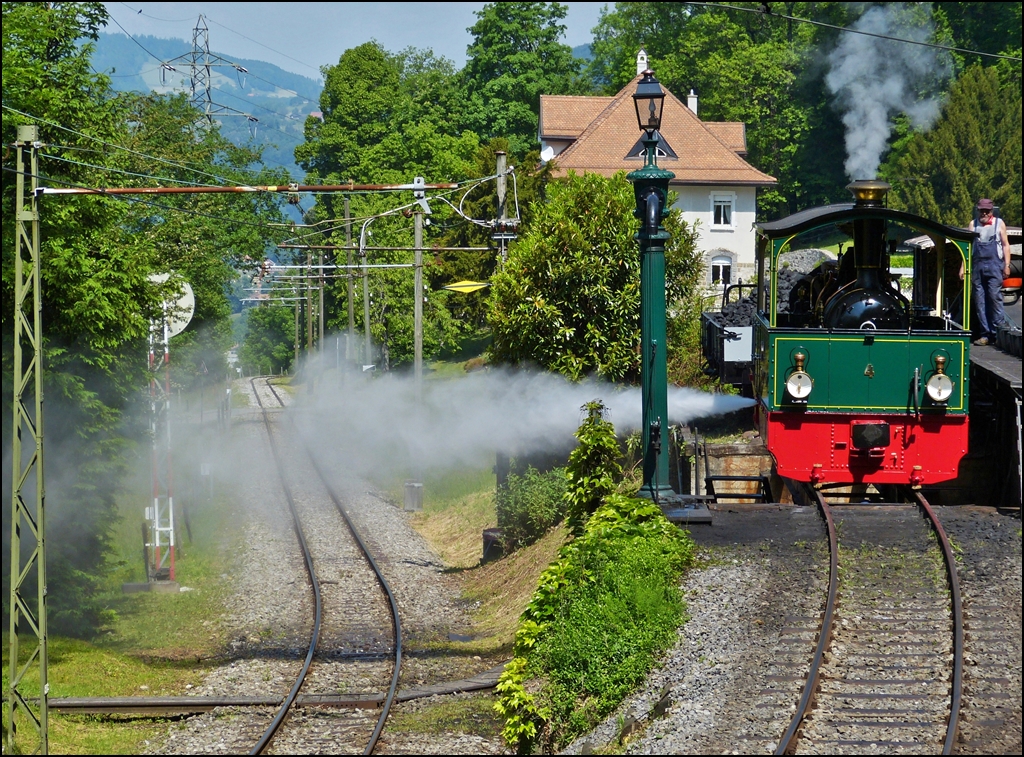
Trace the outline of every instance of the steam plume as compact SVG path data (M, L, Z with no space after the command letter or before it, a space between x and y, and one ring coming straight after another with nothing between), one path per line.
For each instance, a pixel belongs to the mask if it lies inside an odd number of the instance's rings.
M422 407L418 413L412 380L394 376L370 381L357 380L335 393L320 392L314 412L299 419L305 434L325 456L335 452L346 465L362 471L391 466L404 459L429 468L443 468L470 463L491 462L498 449L510 454L565 450L573 443L572 435L581 421L581 405L598 397L608 406L610 418L620 433L641 425L641 390L594 382L573 384L554 374L523 374L496 370L476 373L457 380L425 382ZM753 405L752 401L741 397L709 394L690 389L669 387L669 416L672 423L729 412Z
M928 129L940 113L940 93L952 70L948 52L918 45L847 33L841 37L838 45L829 57L829 69L825 82L843 111L847 157L844 168L852 180L875 178L893 125L893 117L899 113L905 113L916 128ZM904 3L892 3L870 8L852 27L859 30L923 42L933 39L934 27L926 7L913 7Z

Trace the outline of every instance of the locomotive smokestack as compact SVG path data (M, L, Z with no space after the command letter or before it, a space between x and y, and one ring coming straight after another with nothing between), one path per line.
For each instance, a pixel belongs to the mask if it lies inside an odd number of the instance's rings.
M857 206L881 206L885 196L892 187L886 182L878 180L859 180L853 182L845 188L854 195Z
M838 292L826 305L822 320L829 328L850 329L906 329L909 324L902 296L883 283L882 270L885 259L887 230L885 219L878 214L884 207L883 201L891 185L877 180L864 180L851 183L847 188L855 197L853 226L856 287Z
M886 230L884 220L876 218L863 218L854 221L854 236L855 264L858 275L858 287L878 286L877 272L882 266L886 245ZM882 207L884 198L891 187L888 183L876 180L861 180L852 183L846 187L855 197L855 207L864 208Z

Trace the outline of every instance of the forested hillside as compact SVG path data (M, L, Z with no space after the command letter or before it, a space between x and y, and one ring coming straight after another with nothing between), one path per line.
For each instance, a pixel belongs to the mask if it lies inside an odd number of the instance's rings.
M294 150L302 141L302 126L307 115L317 109L322 85L316 80L287 71L264 61L232 57L218 54L215 48L210 52L247 70L241 73L226 65L213 68L213 100L240 113L218 119L222 134L236 145L252 144L262 148L262 160L266 165L287 170L294 177L299 173L294 160ZM181 58L192 51L192 44L184 40L166 39L144 35L136 38L137 44L122 34L99 33L91 63L95 70L109 77L112 89L123 92L167 94L189 92L190 64ZM176 61L173 72L162 69L161 62ZM244 114L251 115L259 121L250 121Z

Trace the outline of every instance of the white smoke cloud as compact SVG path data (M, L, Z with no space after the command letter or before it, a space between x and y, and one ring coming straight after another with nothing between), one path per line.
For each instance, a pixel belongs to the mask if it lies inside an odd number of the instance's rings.
M940 114L940 93L953 70L948 52L918 45L849 33L841 36L838 45L829 57L829 71L824 81L843 111L843 122L846 128L846 172L852 180L875 178L893 126L893 116L905 113L916 128L928 129ZM927 9L903 3L891 3L870 8L852 27L858 30L922 42L933 41L934 27Z
M602 399L609 411L609 419L620 433L641 426L641 390L597 382L570 383L558 375L491 371L473 373L456 380L425 381L422 405L418 410L414 384L409 377L391 376L370 380L355 376L343 387L319 386L311 413L298 406L297 418L305 436L318 452L363 472L413 461L428 468L444 468L493 461L496 450L510 454L565 450L573 444L572 435L581 421L581 406L592 399ZM669 419L674 424L752 406L754 401L736 396L709 394L691 389L669 387Z

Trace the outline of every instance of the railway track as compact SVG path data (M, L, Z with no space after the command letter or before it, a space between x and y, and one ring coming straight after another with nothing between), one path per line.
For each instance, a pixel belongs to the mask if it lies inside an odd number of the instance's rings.
M803 675L775 676L779 679L803 680L802 692L791 721L777 746L775 754L862 753L921 754L952 753L957 738L963 671L964 628L959 586L952 548L932 508L919 493L913 493L911 504L881 506L877 503L828 500L823 490L805 492L818 506L826 523L830 548L829 589L821 618L795 616L783 635L796 645L795 661L779 663L808 671ZM799 658L812 639L817 639L809 666Z
M280 395L267 377L251 379L252 390L260 409L281 485L288 503L314 601L313 622L307 652L297 678L268 727L262 732L250 754L262 754L275 739L283 752L294 751L300 744L315 751L325 729L330 731L334 749L339 731L354 742L360 736L367 742L363 754L372 753L394 702L401 667L402 631L396 600L375 560L309 448L279 448L271 412L285 406ZM361 710L351 713L310 710L290 717L299 694L306 687L305 694L336 694L344 678L353 678L353 666L389 658L393 660L389 688L372 728ZM351 538L351 548L339 549L336 542L322 541L321 534L336 527L336 515L340 515ZM331 600L339 602L342 611L329 612ZM332 502L335 516L325 511L324 500ZM366 606L353 612L353 597ZM328 649L321 648L321 640L329 639ZM390 628L386 632L381 628L385 619ZM375 599L371 584L380 589ZM332 719L329 729L321 720ZM331 619L325 624L325 607Z

